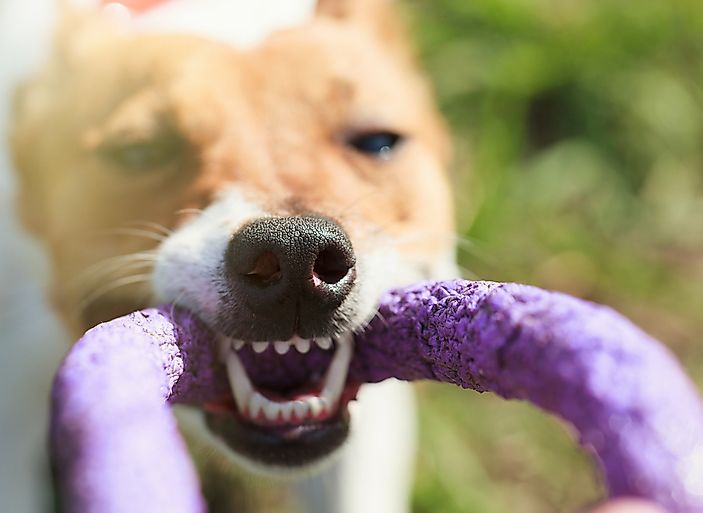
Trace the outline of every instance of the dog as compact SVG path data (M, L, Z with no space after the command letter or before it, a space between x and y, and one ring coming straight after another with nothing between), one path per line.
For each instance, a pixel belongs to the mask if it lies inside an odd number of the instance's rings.
M450 141L427 85L413 58L401 21L391 2L378 0L326 0L298 2L285 22L269 20L283 11L272 9L262 31L245 17L217 17L218 36L180 24L192 18L181 15L172 27L159 22L182 8L175 2L128 2L79 8L62 4L53 48L44 66L18 90L11 122L11 146L19 187L17 206L23 223L45 248L51 269L50 303L73 340L94 325L148 306L170 303L196 313L217 335L222 359L229 373L233 397L226 404L208 405L200 431L222 453L256 475L318 474L308 480L302 495L303 511L400 513L406 510L412 464L412 400L407 387L396 383L362 387L361 393L344 385L354 337L374 317L380 295L390 288L424 280L456 277L452 203L447 169L451 154ZM243 350L273 361L291 352L327 351L334 355L330 367L284 391L250 381L238 357ZM192 12L203 14L209 3L192 2Z

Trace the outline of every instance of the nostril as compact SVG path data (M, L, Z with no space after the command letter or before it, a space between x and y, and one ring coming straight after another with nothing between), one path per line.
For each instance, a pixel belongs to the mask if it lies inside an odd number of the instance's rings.
M219 293L223 303L217 317L218 328L229 336L242 340L263 341L289 340L294 334L304 338L312 338L340 331L355 314L354 294L357 276L356 257L351 241L342 227L335 221L326 217L310 215L280 217L268 216L253 220L233 233L223 256L224 281Z
M269 251L265 251L256 258L253 266L249 271L242 273L251 282L256 285L263 287L273 285L282 279L282 273L279 260L273 252Z
M349 260L345 252L335 247L328 247L319 253L314 263L313 270L313 280L317 286L316 279L329 284L333 284L337 283L341 280L348 274L349 269L354 265L349 263Z

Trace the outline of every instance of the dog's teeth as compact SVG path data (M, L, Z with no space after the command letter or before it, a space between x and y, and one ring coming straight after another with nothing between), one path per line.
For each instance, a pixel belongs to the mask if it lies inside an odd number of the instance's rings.
M309 352L311 345L310 340L306 339L303 339L299 337L293 337L292 341L297 351L303 354Z
M266 418L270 421L275 422L278 418L279 413L281 409L280 404L270 400L264 398L263 408L264 414Z
M251 396L249 400L249 415L252 419L256 419L263 408L265 403L265 402L269 401L265 397L258 392L254 392Z
M268 348L270 343L268 342L253 342L252 345L254 352L259 353L263 353Z
M345 384L353 350L353 339L350 337L344 337L340 342L325 376L324 386L320 396L324 401L328 408L332 409L339 399Z
M290 343L286 341L278 341L273 343L275 351L279 354L282 355L287 354L290 348Z
M281 404L280 407L281 416L283 421L286 422L290 421L293 411L294 407L294 403L289 401Z
M312 417L315 418L322 412L324 408L324 404L322 400L318 397L311 397L306 400L308 404L309 410Z
M323 337L319 338L316 338L315 341L318 346L322 349L325 350L329 349L332 345L332 340L328 337Z
M239 412L255 422L260 421L265 418L267 422L276 424L281 423L315 421L328 416L335 408L339 400L346 381L349 366L353 351L353 335L349 334L338 339L335 353L324 377L322 390L319 396L311 395L297 400L282 402L272 401L259 392L255 390L236 352L244 346L245 342L221 337L221 353L225 359L231 389ZM272 344L275 351L279 354L286 354L292 345L301 353L307 353L310 349L312 340L295 337L289 341L263 342L251 342L252 349L257 353L262 353ZM331 338L323 337L313 341L322 349L330 349L333 345Z
M302 421L307 418L309 410L308 404L302 400L293 401L293 411L298 421Z
M239 358L234 352L230 352L227 357L226 361L230 387L235 399L239 411L243 413L246 409L253 389L252 385Z
M321 411L323 415L327 415L333 412L333 409L325 398L321 396L317 398L319 402Z

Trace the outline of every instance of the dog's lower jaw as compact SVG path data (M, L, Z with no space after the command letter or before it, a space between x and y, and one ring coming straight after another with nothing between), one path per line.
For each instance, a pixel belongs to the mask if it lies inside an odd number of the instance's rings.
M408 513L410 509L410 490L412 485L417 433L415 399L412 385L394 380L389 380L382 383L363 385L359 392L358 400L349 404L350 428L348 437L340 447L314 463L301 467L263 465L232 450L202 422L189 415L180 419L192 428L205 435L209 452L214 449L218 455L218 468L222 468L222 461L230 461L233 473L238 468L253 476L263 478L261 486L274 486L291 491L298 506L296 510L311 513Z
M239 465L256 474L267 477L292 478L317 472L332 462L347 439L350 431L350 416L346 407L339 411L337 415L321 423L306 424L270 429L232 419L232 414L205 412L205 422L208 427L231 451L231 455Z

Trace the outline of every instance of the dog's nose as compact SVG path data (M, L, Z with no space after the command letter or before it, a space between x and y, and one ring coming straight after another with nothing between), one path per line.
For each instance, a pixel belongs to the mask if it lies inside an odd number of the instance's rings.
M232 303L240 310L232 315L245 325L239 328L233 326L234 332L252 340L286 340L296 334L304 338L334 334L335 324L339 324L339 308L352 290L356 276L354 251L347 235L340 225L329 218L318 216L263 217L244 226L232 238L225 254L225 268L232 294Z

